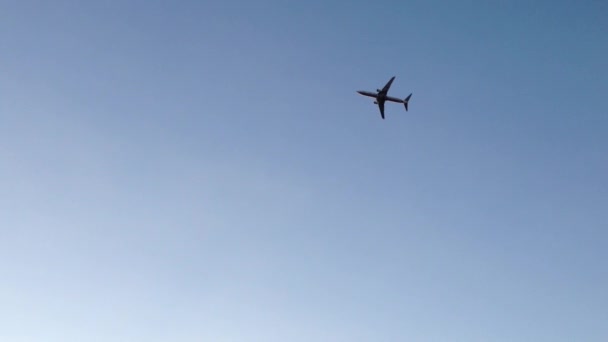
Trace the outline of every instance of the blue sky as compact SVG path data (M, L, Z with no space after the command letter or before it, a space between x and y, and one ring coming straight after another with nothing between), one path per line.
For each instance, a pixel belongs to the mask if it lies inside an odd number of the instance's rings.
M310 2L81 1L6 1L0 4L0 152L1 199L0 232L0 339L10 341L444 341L606 341L608 337L608 178L608 110L604 100L608 85L608 6L602 1L513 1L508 3L417 1ZM389 94L402 98L413 92L408 113L399 104L388 104L384 121L372 101L354 92L379 88L392 76L397 76Z

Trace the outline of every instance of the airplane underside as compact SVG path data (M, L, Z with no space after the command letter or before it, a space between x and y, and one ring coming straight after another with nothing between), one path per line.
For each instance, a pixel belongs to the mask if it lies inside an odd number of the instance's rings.
M384 87L383 89L377 89L377 93L366 91L356 91L360 94L366 96L375 98L374 104L378 105L379 109L382 119L386 118L385 117L384 112L384 107L385 101L387 101L399 103L403 103L406 111L408 111L408 106L409 100L413 94L410 94L407 98L403 99L387 96L388 91L391 85L395 78L396 77L392 77Z

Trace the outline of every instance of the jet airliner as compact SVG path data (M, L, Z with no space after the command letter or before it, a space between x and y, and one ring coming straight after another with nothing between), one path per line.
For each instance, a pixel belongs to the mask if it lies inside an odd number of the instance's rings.
M387 101L399 103L403 103L407 112L408 110L408 104L409 100L412 95L411 93L406 99L401 99L389 96L387 94L390 87L396 76L393 76L382 89L377 89L376 92L362 91L356 91L360 94L366 96L375 98L374 104L378 105L382 119L386 118L385 117L384 112L384 107L385 101Z

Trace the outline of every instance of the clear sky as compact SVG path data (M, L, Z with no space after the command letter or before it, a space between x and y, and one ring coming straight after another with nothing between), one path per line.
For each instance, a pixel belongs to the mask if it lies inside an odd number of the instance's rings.
M322 1L7 1L0 2L0 340L13 342L176 341L242 342L379 341L587 341L608 341L608 13L607 1ZM391 76L397 76L389 94L402 98L413 92L409 113L400 104L388 103L383 121L373 101L355 92L382 87Z

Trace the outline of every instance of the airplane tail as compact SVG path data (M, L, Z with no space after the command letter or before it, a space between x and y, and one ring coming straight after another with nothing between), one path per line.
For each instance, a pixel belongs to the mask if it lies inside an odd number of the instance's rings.
M406 98L405 98L403 102L405 107L405 110L408 111L408 104L410 97L411 99L412 94L411 94Z

